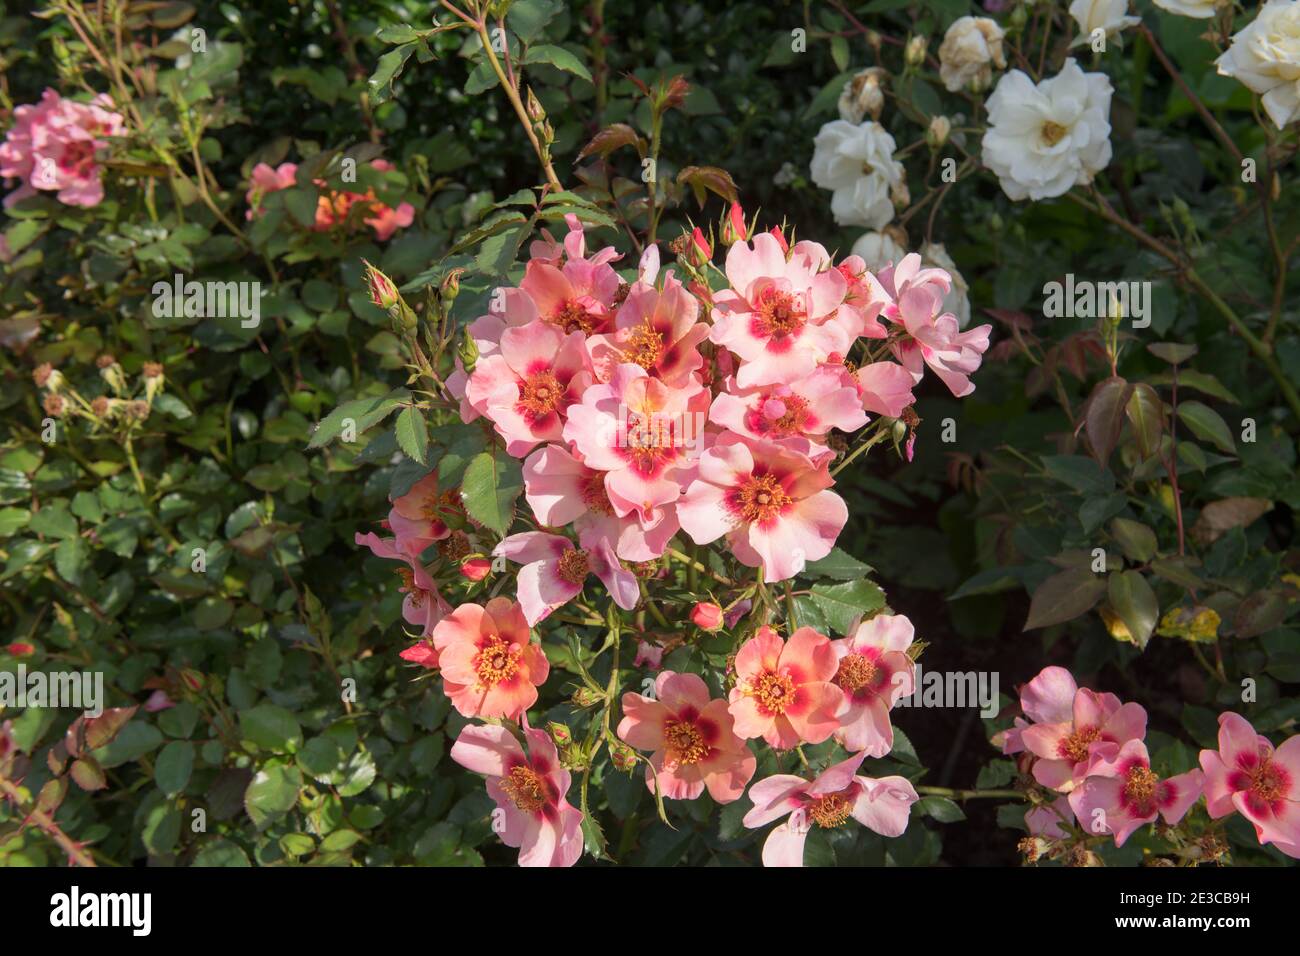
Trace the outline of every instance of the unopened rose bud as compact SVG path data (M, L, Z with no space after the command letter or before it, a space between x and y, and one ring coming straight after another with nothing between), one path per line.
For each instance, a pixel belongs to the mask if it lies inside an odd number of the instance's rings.
M1022 30L1027 23L1028 17L1027 4L1017 4L1013 10L1008 20L1009 27L1014 31Z
M931 149L940 149L946 144L951 130L951 122L946 116L938 115L931 119L926 135L926 140Z
M624 744L618 744L610 743L610 760L615 769L622 771L630 771L636 766L636 754L632 748Z
M205 682L203 675L197 670L190 668L185 668L180 673L180 678L185 687L194 692L198 692L203 689Z
M112 355L108 353L103 353L98 356L96 360L97 368L101 369L101 370L116 364L116 358Z
M146 392L146 400L151 403L162 389L165 382L164 368L159 362L145 362L142 371Z
M564 724L552 721L548 723L547 728L555 744L562 747L572 743L572 735L570 729Z
M385 310L390 310L400 302L401 298L397 288L391 279L364 259L366 268L365 276L371 301Z
M879 52L882 45L882 36L878 31L872 30L868 30L865 36L866 42L874 51Z
M531 87L529 87L527 92L526 111L529 118L534 124L539 123L545 119L547 114Z
M777 226L768 231L777 241L779 246L784 254L788 257L789 255L790 247L781 227Z
M712 258L713 252L712 247L699 227L695 227L691 235L690 254L691 261L698 267L704 267Z
M483 580L491 572L491 563L487 558L481 557L466 558L460 565L460 572L462 576L471 581L476 582Z
M748 227L744 211L738 202L732 202L728 214L722 224L721 237L723 244L729 247L737 242L746 241L749 237Z
M461 268L454 268L444 278L440 286L439 295L444 307L449 309L457 297L460 289L460 278L465 270Z
M691 620L695 625L703 630L712 632L720 629L723 623L723 612L721 607L714 603L708 602L698 602L691 611Z
M6 653L15 658L23 658L32 656L35 652L35 646L26 642L13 642L5 646Z
M916 35L909 39L905 48L905 63L910 67L918 67L925 62L928 44L928 40L925 36Z
M91 409L93 414L98 418L103 419L108 417L112 410L112 404L109 398L105 396L97 396L91 403Z
M479 354L477 344L467 330L462 336L457 348L457 354L466 373L470 373L474 370Z
M579 687L572 696L571 700L576 706L584 708L593 706L603 700L603 695L586 687Z
M42 403L43 408L47 415L56 418L62 417L67 409L67 404L65 400L61 395L51 393L46 395Z
M144 401L136 400L127 403L126 408L127 417L143 423L150 415L150 407L148 403Z

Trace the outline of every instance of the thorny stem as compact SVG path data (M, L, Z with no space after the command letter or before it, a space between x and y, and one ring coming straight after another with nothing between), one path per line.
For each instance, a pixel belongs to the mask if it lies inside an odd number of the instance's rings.
M52 814L33 806L29 809L24 807L22 792L13 782L0 775L0 794L15 806L19 813L23 814L25 821L37 827L57 844L67 855L70 864L85 867L96 867L93 856L85 847L68 836L55 821Z
M447 0L440 0L442 6L473 27L479 36L484 55L494 72L523 127L542 167L548 183L556 191L564 190L554 170L549 154L538 138L533 123L529 117L517 88L506 74L494 50L485 17L476 20L468 16Z

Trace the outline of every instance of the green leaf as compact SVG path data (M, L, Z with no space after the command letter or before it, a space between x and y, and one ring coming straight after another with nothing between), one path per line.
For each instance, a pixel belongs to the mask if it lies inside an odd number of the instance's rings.
M1085 568L1071 568L1047 578L1032 595L1029 615L1023 630L1029 630L1054 625L1074 619L1091 609L1100 599L1106 588L1105 578Z
M1146 383L1136 383L1125 409L1125 413L1130 423L1139 454L1144 459L1149 458L1159 450L1161 436L1164 429L1164 405L1155 389Z
M1126 407L1134 387L1121 377L1110 377L1095 387L1089 399L1086 420L1086 431L1092 451L1099 464L1105 467L1118 442L1124 421Z
M275 751L292 751L302 744L302 732L297 718L287 709L271 703L263 703L240 713L241 738L252 742L261 749Z
M1137 646L1144 649L1154 630L1158 618L1159 608L1155 594L1143 575L1137 570L1109 574L1108 591L1108 600L1111 607L1124 623Z
M1179 369L1177 376L1177 382L1180 387L1190 388L1210 396L1232 404L1240 404L1240 400L1213 375L1189 369ZM1150 382L1155 385L1172 386L1176 378L1170 371L1151 377Z
M540 44L529 47L523 61L525 65L540 63L547 64L591 82L592 78L590 73L584 64L572 53L563 47L546 44Z
M88 563L90 551L88 546L82 538L72 537L61 541L55 551L55 566L60 577L69 582L75 584L79 582L83 571Z
M182 792L190 780L194 762L194 745L187 741L174 741L169 743L159 752L155 765L154 779L160 790L169 796L173 796Z
M338 437L343 432L345 423L349 419L354 423L357 437L383 420L397 408L410 403L412 395L406 388L398 388L381 397L371 397L358 399L347 402L337 408L318 424L308 444L308 448L319 448Z
M1168 363L1177 365L1188 360L1196 355L1199 350L1195 344L1186 344L1163 342L1148 345L1147 350Z
M883 591L874 583L865 579L836 585L815 585L811 590L811 600L818 608L832 629L841 634L847 634L854 621L866 614L884 608L885 598Z
M372 98L376 105L386 102L393 96L393 83L403 70L407 61L416 49L416 43L410 42L397 47L381 56L368 82Z
M500 536L504 536L513 520L515 503L523 487L521 468L518 460L507 455L500 447L481 453L472 459L466 469L462 482L462 498L468 515Z
M301 774L296 768L279 765L270 765L258 771L246 789L244 797L245 810L258 830L262 831L289 812L297 803L302 784Z
M1112 534L1124 555L1131 560L1142 563L1148 562L1155 556L1158 543L1155 532L1148 526L1140 522L1125 518L1116 518L1111 522L1110 529Z
M824 577L842 581L856 580L864 577L872 572L872 568L838 548L834 548L827 556L816 561L806 563L802 573L814 577Z
M410 458L422 464L427 464L427 454L429 442L428 428L422 413L415 405L406 407L397 417L395 429L397 441L403 452Z
M1228 426L1217 412L1202 403L1195 401L1181 402L1177 409L1179 419L1187 425L1198 438L1210 442L1227 454L1235 454L1236 450Z
M959 822L966 819L966 815L958 805L949 798L938 796L926 796L917 802L916 808L941 823L948 823Z

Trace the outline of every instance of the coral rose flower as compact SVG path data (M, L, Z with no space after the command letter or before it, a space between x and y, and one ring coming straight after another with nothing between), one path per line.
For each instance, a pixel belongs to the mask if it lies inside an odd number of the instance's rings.
M517 584L519 601L529 625L536 624L580 594L589 574L594 574L604 583L615 603L626 611L635 608L641 595L635 575L622 567L607 540L598 541L592 549L576 548L568 538L539 532L523 532L508 537L499 543L492 553L525 565L518 573Z
M1083 781L1094 758L1099 754L1112 759L1126 741L1145 737L1147 716L1145 709L1135 703L1123 703L1114 695L1076 687L1072 676L1061 668L1047 668L1032 682L1026 707L1026 694L1022 691L1022 706L1036 722L1019 730L1019 738L1024 748L1038 758L1033 765L1033 777L1043 785L1067 794Z
M456 608L435 627L432 636L438 655L446 692L459 713L468 717L504 717L516 719L538 699L537 687L544 683L549 673L549 664L540 646L531 643L529 626L519 605L505 598L494 598L484 606L468 603Z
M735 658L736 683L729 696L731 714L735 719L735 733L743 738L761 737L777 749L790 749L801 743L819 743L829 738L839 725L837 716L845 695L832 681L837 669L835 650L828 638L809 627L797 629L787 642L782 640L771 627L763 626L740 649Z
M812 781L793 775L774 775L754 784L748 793L755 806L742 820L746 828L757 829L787 814L790 819L773 829L763 846L762 861L766 867L801 867L807 835L812 826L828 829L839 827L851 818L882 836L897 837L905 831L912 806L919 798L912 784L905 777L893 776L875 779L855 774L865 755L856 754L824 771Z
M1090 833L1111 833L1118 848L1140 827L1155 820L1158 814L1171 826L1177 824L1201 795L1204 777L1202 771L1194 770L1163 780L1152 771L1146 746L1141 740L1130 740L1123 745L1114 757L1095 759L1084 782L1067 796L1077 818Z
M1300 735L1292 736L1275 749L1269 740L1256 732L1249 722L1235 713L1227 712L1219 716L1218 751L1205 749L1200 752L1200 764L1205 776L1205 794L1210 817L1217 819L1237 811L1253 825L1261 844L1272 844L1288 856L1300 859Z
M656 777L659 791L665 798L689 800L699 797L706 788L717 803L729 803L739 798L754 773L757 761L742 739L733 732L733 719L725 699L711 699L707 686L699 675L662 671L656 679L654 697L628 692L621 698L624 715L616 734L632 747L653 751L646 773L647 787L654 793Z
M888 712L898 700L911 694L914 688L914 663L906 652L912 643L914 632L911 622L905 616L881 614L859 625L850 637L832 641L839 662L834 681L845 693L844 707L839 716L841 727L835 731L835 739L848 751L861 751L872 757L882 757L892 749L893 731Z
M499 808L493 815L493 827L506 845L520 848L519 861L520 866L568 867L573 865L582 854L581 812L566 801L572 775L561 767L555 747L545 731L530 729L525 722L522 729L528 745L527 753L506 727L470 725L464 728L450 751L451 758L466 768L487 777L486 789Z
M805 563L828 556L848 518L847 506L837 494L828 490L834 483L824 463L817 467L806 457L771 443L749 443L739 436L728 432L700 456L699 477L688 486L676 509L681 526L699 544L707 544L724 535L737 560L750 567L763 567L766 583L788 579L801 571Z

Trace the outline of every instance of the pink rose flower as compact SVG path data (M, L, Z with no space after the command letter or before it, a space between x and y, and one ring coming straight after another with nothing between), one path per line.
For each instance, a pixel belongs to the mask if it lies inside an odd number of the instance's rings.
M575 864L583 852L582 813L567 802L566 796L571 782L571 774L561 767L555 746L544 731L531 729L525 723L522 728L528 747L527 753L506 727L469 725L462 730L450 752L452 759L467 769L487 776L486 789L499 808L493 815L493 826L507 846L520 848L519 861L520 866L566 867Z
M591 380L582 334L568 333L544 322L536 321L527 325L507 328L502 333L498 351L478 360L466 388L466 397L473 407L493 421L496 431L506 440L508 454L521 458L540 442L560 439L568 409L581 399Z
M573 523L583 548L594 548L601 540L610 542L619 558L628 561L650 561L663 555L669 541L679 528L675 505L665 505L651 510L644 524L635 510L619 516L606 492L606 473L587 467L561 445L550 444L533 452L524 462L525 497L540 525L556 529Z
M1089 769L1087 778L1068 795L1070 805L1083 827L1092 834L1111 833L1118 848L1138 829L1160 816L1170 825L1176 825L1201 795L1203 783L1202 771L1194 770L1163 780L1152 772L1146 746L1141 740L1130 740L1112 757L1099 756Z
M1293 735L1275 749L1268 739L1258 734L1247 720L1235 713L1227 712L1219 716L1218 751L1205 749L1200 752L1199 762L1203 771L1207 808L1212 818L1218 819L1237 811L1251 823L1261 844L1272 844L1289 857L1300 858L1300 735Z
M912 784L905 777L893 776L875 779L855 774L865 755L857 754L828 768L811 781L796 776L781 774L768 777L752 786L748 794L755 805L742 820L747 828L756 829L787 815L788 820L772 830L763 847L762 860L765 867L801 867L807 835L812 826L829 829L841 826L851 818L875 832L887 837L897 837L906 831L911 805L920 799Z
M839 716L840 727L834 732L835 739L847 750L881 758L892 749L893 731L888 712L898 700L911 694L914 689L914 663L906 652L913 640L914 628L905 616L881 614L859 625L850 637L832 641L839 665L833 679L844 693L844 704Z
M376 556L401 562L395 572L403 582L398 591L405 595L403 602L403 617L406 622L419 629L420 635L426 637L432 634L435 627L451 609L449 604L441 597L434 582L416 556L402 550L395 539L385 539L372 532L364 535L358 532L355 536L356 544L368 547Z
M735 732L745 739L761 737L776 749L790 749L801 743L817 744L830 737L840 724L837 717L845 695L832 681L838 668L835 650L827 637L808 627L797 629L787 642L782 640L771 627L763 626L740 649L735 658L736 683L729 695L731 713L735 719Z
M654 378L638 365L626 363L617 366L609 382L587 388L581 404L571 407L564 428L564 439L572 444L586 467L606 472L604 486L614 512L622 517L634 512L644 528L656 527L662 519L661 509L678 503L682 488L693 476L695 462L693 457L703 437L695 426L701 420L709 394L697 384L687 388L673 388Z
M498 544L492 553L524 565L518 573L517 584L519 601L529 626L536 624L581 593L587 576L594 573L606 587L615 603L626 611L635 608L639 600L640 590L635 575L623 568L606 540L599 541L592 549L576 548L568 538L539 532L524 532L507 537Z
M87 208L96 206L103 200L102 167L96 162L96 152L109 146L108 137L124 136L126 129L122 116L110 110L113 101L105 94L98 95L88 104L62 98L57 91L47 88L38 103L18 106L13 113L14 122L0 147L0 177L21 179L21 184L4 198L5 208L42 190L54 192L59 201L68 205Z
M710 411L710 420L726 429L756 441L771 441L814 459L831 451L824 442L832 428L851 433L865 425L867 420L855 381L842 366L822 365L798 380L748 389L735 389L717 394Z
M468 603L456 608L435 627L432 636L437 651L446 693L460 714L469 717L504 717L516 719L537 701L537 687L544 683L549 673L549 664L540 646L531 643L529 626L519 605L505 598L494 598L484 606Z
M744 388L800 379L833 353L845 354L860 329L854 328L857 314L846 308L842 319L840 313L847 287L844 277L829 265L825 250L813 243L798 243L788 260L775 236L760 233L750 243L736 242L727 253L726 272L731 287L714 294L712 341L733 351L743 361L737 373L737 384Z
M707 544L725 535L735 557L745 566L763 568L766 583L788 579L801 571L805 563L828 556L848 518L847 506L837 494L828 490L834 483L824 463L816 467L807 457L770 443L749 443L736 434L725 434L700 456L699 477L688 486L676 509L683 529L699 544Z
M704 365L697 346L708 338L710 327L699 320L700 304L669 271L661 291L649 282L636 282L614 316L614 329L611 333L592 335L587 342L587 348L598 379L608 382L618 364L631 363L639 366L669 386L681 387L689 383L693 374Z
M430 545L451 535L444 519L459 506L454 492L449 495L439 492L436 470L415 483L406 494L394 499L387 521L396 538L398 549L417 558Z
M1123 703L1114 695L1076 687L1073 677L1061 667L1049 667L1039 674L1021 693L1022 709L1036 721L1019 732L1020 741L1024 748L1038 758L1033 765L1033 777L1043 785L1067 794L1082 782L1095 757L1113 758L1123 744L1131 740L1140 740L1146 735L1146 710L1136 703Z
M634 748L653 751L646 773L647 787L654 793L657 779L659 791L665 798L689 800L699 797L706 788L717 803L729 803L739 798L754 773L757 761L742 739L733 732L733 719L725 699L711 699L705 682L697 675L662 671L656 679L654 697L628 692L621 698L624 715L617 729L618 737Z

